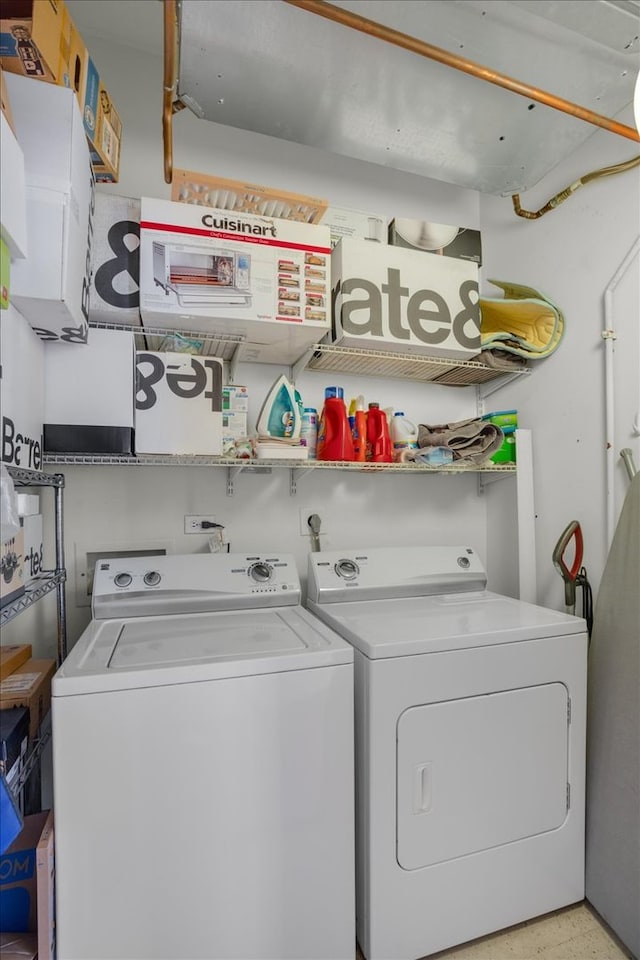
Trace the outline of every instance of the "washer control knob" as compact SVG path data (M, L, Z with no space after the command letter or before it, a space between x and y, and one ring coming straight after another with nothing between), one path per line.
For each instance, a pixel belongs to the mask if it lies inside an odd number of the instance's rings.
M129 573L123 572L117 574L114 579L115 586L123 588L128 587L132 582L132 577Z
M466 569L470 567L470 560L464 556L460 556L457 560L458 565L462 568Z
M263 562L257 562L252 565L249 570L249 575L255 582L262 583L270 581L272 571L271 567L267 564Z
M353 580L359 575L359 568L357 563L349 559L342 559L337 562L335 566L335 571L337 575L346 580Z
M155 571L148 571L144 576L144 583L148 586L155 586L159 584L161 580L161 576L159 572Z

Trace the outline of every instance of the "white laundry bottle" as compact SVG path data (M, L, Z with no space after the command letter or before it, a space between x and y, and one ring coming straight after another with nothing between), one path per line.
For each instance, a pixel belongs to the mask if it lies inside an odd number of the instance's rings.
M405 416L404 412L399 411L395 413L391 422L391 438L393 446L393 458L394 462L403 462L410 458L410 451L417 449L418 443L418 426Z

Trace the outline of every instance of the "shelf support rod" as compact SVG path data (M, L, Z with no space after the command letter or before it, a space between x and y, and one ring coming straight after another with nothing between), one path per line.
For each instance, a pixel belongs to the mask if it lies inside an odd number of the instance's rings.
M173 114L184 106L175 102L176 83L177 41L177 0L164 0L164 65L163 88L163 117L162 122L163 136L164 176L166 184L172 183L173 171Z
M636 142L640 141L640 133L634 128L620 123L574 103L459 56L446 50L367 18L322 0L284 0L292 5L396 46L496 85L542 104Z
M67 651L66 586L65 588L66 574L63 531L64 518L63 497L65 479L63 474L56 474L56 483L54 491L55 501L55 546L56 574L62 576L56 587L57 617L57 647L58 667L66 659Z

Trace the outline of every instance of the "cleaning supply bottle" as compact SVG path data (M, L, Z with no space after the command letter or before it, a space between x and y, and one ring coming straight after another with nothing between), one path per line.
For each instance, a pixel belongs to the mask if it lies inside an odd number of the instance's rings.
M344 393L342 387L326 387L325 392L325 399L318 429L318 435L316 456L318 460L335 460L352 461L354 457L353 440L349 426L347 412L344 400Z
M354 419L353 435L354 453L354 459L357 461L365 461L366 457L367 433L367 414L365 410L365 402L363 394L357 397Z
M391 442L386 414L380 407L378 403L369 403L367 418L367 452L366 459L373 462L392 462Z
M408 419L403 412L396 412L391 423L391 436L393 447L393 458L394 462L404 462L407 458L407 452L417 449L418 432L418 428L415 423Z
M300 436L301 445L306 446L308 450L308 455L309 459L315 459L317 450L317 426L318 422L317 409L309 407L303 407L302 424Z

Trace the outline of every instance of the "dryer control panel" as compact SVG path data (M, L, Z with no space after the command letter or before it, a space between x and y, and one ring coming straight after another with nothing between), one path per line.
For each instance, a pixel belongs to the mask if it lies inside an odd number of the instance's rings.
M112 558L96 561L92 609L94 619L161 615L291 605L300 604L300 581L293 555L269 554L201 554L142 557Z
M327 603L354 600L401 598L439 594L452 594L482 590L486 588L487 577L483 566L473 547L466 546L438 546L358 549L341 552L317 552L309 555L308 578L308 600L318 603Z

